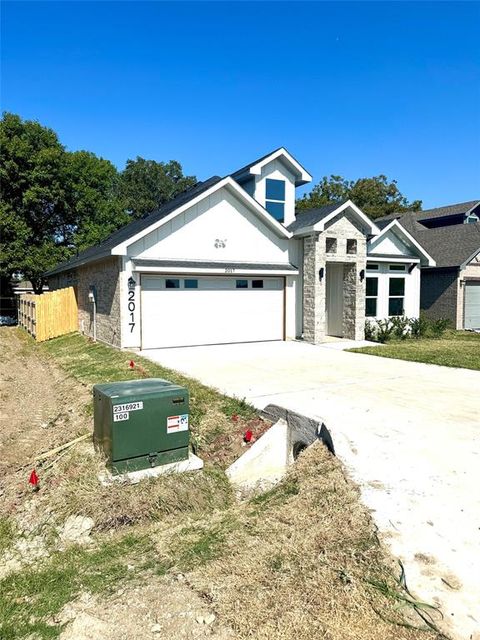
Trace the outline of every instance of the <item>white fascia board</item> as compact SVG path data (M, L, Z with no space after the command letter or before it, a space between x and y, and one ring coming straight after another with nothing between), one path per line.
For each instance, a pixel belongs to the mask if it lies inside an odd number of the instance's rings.
M299 275L299 271L290 269L264 269L258 268L254 269L247 267L237 267L233 269L220 267L216 268L188 267L173 267L144 266L138 265L133 268L134 273L163 274L179 274L210 275L217 275L229 277L235 277L239 275L245 275L254 276L259 275L266 276L294 276Z
M468 217L471 212L477 207L479 206L480 202L480 201L478 201L465 213L465 217Z
M480 253L480 246L479 249L474 252L471 256L460 265L460 270L461 270L465 269L468 264Z
M282 156L292 165L300 177L301 182L305 184L312 181L313 177L306 171L284 147L282 147L274 152L266 158L263 159L259 162L249 168L249 173L255 175L260 175L263 167L274 160Z
M401 257L395 256L388 257L382 256L377 256L374 254L367 254L367 263L376 263L380 262L391 263L404 263L408 264L413 263L420 263L420 258L409 256L411 257L405 256Z
M112 248L111 255L127 255L127 247L170 221L183 212L224 187L228 187L235 192L237 196L249 206L254 209L258 216L279 235L287 238L291 238L292 234L282 225L277 221L255 200L228 175L209 189L190 200L171 212L170 214L150 225L127 240Z
M432 267L436 266L436 262L433 258L398 221L399 220L394 219L391 223L386 226L374 240L375 242L389 231L394 229L398 232L411 244L412 244L426 261L426 266L430 266Z
M314 225L313 229L316 231L325 231L325 225L346 209L350 208L368 229L371 235L380 235L380 230L369 217L360 210L351 200L348 200L320 221Z

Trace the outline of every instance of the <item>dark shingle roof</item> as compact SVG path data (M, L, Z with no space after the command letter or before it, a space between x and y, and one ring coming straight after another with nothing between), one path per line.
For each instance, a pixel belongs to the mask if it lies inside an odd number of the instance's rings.
M45 273L46 276L54 275L58 273L78 267L82 265L111 255L111 249L165 217L181 206L187 203L219 182L223 179L218 176L214 176L203 182L200 182L177 196L173 199L145 217L135 220L111 234L108 238L98 245L91 247L81 252L76 256Z
M476 205L480 204L480 200L474 200L465 202L419 211L400 212L381 217L375 220L376 222L385 220L390 221L394 219L399 219L408 214L413 216L419 221L464 214Z
M421 211L417 213L417 220L425 220L437 218L448 217L448 216L464 214L478 204L479 204L479 200L465 202Z
M302 228L312 226L320 221L344 204L348 200L342 200L342 201L314 209L301 210L296 212L296 217L295 221L288 225L287 229L292 232Z
M458 267L464 263L480 249L480 223L475 223L471 224L464 224L433 228L420 231L416 230L412 232L417 241L428 251L436 261L436 267Z
M253 161L231 174L231 177L235 179L241 178L243 174L247 173L250 168L260 162L264 160L281 149L282 147L276 149Z

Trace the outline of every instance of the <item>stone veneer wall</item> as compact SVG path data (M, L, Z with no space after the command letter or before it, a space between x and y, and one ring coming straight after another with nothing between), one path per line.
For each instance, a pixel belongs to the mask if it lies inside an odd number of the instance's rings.
M79 319L79 331L93 338L93 305L88 299L90 285L96 286L97 296L97 311L96 315L98 340L115 346L121 347L120 287L119 279L121 264L121 257L112 257L83 266L72 271L53 276L48 279L49 286L52 290L69 286L74 286L77 299Z
M326 319L326 282L329 262L344 263L343 306L343 337L357 340L364 339L365 319L365 279L360 282L360 271L366 270L366 235L357 225L353 217L348 213L339 215L323 232L304 237L304 340L316 343L324 341L327 334ZM330 254L326 249L326 238L335 238L337 242L336 252ZM347 253L347 243L349 239L358 241L356 254ZM323 268L325 274L320 282L319 272Z

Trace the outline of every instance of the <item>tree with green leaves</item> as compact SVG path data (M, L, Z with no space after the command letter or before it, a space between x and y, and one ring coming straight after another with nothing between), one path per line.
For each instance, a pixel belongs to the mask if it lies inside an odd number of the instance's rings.
M119 197L125 210L134 218L140 218L153 211L198 182L194 176L184 176L181 165L178 161L159 162L138 157L134 160L127 160L126 166L120 176L119 185Z
M361 210L373 219L395 213L400 212L421 210L422 203L419 199L411 202L399 191L396 180L389 181L385 174L368 178L362 178L355 181L350 181L336 175L323 177L317 185L307 194L297 201L296 206L299 210L318 208L328 204L339 203L350 198Z
M71 153L66 151L54 131L34 121L22 121L18 115L5 113L0 123L0 179L1 191L0 214L0 273L8 279L17 272L30 281L36 293L41 293L44 282L43 273L82 249L102 241L113 231L129 221L129 216L122 208L118 199L118 172L112 163L85 151Z
M41 292L43 282L42 273L69 255L64 243L58 241L58 235L65 223L65 151L54 131L33 121L22 121L18 115L6 113L0 122L0 179L1 191L0 214L0 270L3 276L11 277L14 272L20 272L31 281L36 292Z

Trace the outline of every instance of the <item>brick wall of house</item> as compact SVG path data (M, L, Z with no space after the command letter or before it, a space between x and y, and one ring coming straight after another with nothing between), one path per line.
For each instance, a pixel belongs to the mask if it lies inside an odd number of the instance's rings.
M113 257L80 267L70 272L66 272L49 278L48 282L50 289L56 289L74 285L77 299L79 319L79 331L93 338L93 305L87 297L91 286L95 286L97 294L96 328L97 340L116 346L121 347L120 289L119 277L120 273L120 257Z
M457 268L436 269L424 269L421 273L421 283L420 306L427 316L434 319L439 318L449 318L456 327L457 319L458 286L457 284L458 272Z

